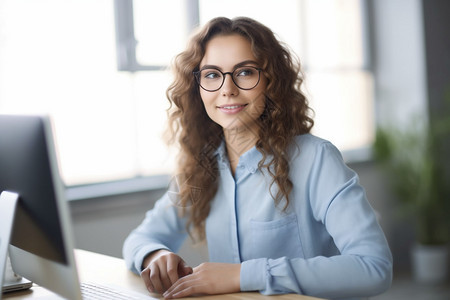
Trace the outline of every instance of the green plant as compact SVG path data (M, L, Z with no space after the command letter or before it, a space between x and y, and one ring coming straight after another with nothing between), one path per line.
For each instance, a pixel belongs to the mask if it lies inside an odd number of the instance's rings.
M448 111L433 118L429 124L417 121L406 129L402 130L391 128L378 128L373 149L376 161L380 163L386 172L393 189L402 206L415 216L417 221L417 239L420 244L443 244L449 241L450 217L450 193L448 185L450 185L449 166L448 149L450 138L450 115Z

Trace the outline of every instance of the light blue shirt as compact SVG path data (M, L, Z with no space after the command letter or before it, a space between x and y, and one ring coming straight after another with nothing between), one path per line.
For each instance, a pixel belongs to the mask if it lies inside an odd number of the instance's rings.
M289 206L283 211L285 203L284 199L276 206L272 197L278 190L274 184L269 191L271 178L265 169L259 171L258 164L263 155L254 147L241 156L233 178L223 144L217 151L219 174L219 188L211 204L210 213L206 221L206 236L210 262L241 263L240 286L242 291L259 291L264 294L297 293L326 298L361 298L381 293L390 286L392 277L392 257L384 235L355 172L346 166L339 151L330 143L307 133L296 138L295 143L290 149L290 178L293 183ZM143 223L130 234L124 245L124 256L129 268L138 274L141 270L142 261L148 253L158 249L166 249L177 252L186 237L185 219L178 217L177 209L166 194L155 205L154 209L148 212Z

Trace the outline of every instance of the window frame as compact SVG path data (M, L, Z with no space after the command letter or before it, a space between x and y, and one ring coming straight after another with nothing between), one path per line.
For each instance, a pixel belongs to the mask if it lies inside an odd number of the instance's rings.
M165 69L167 67L163 65L143 65L138 62L136 56L136 47L138 42L135 36L134 29L134 11L133 0L114 0L115 27L117 59L117 69L120 71L127 71L131 72L142 71L156 71Z
M117 59L117 67L119 71L126 71L130 72L143 71L159 71L167 69L167 65L148 65L142 64L137 60L136 47L139 41L135 38L134 23L134 0L114 0L115 27ZM189 30L197 27L199 23L199 0L183 0L186 14L186 25Z

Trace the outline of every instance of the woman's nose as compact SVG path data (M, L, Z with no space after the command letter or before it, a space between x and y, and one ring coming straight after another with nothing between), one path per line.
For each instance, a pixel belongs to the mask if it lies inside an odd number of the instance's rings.
M232 79L232 75L228 73L224 75L224 82L221 89L222 96L237 96L239 93L239 89L236 85ZM229 77L226 76L229 75Z

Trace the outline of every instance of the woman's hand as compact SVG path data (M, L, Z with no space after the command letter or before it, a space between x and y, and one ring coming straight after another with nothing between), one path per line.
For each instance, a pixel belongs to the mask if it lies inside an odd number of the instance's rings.
M148 290L152 293L163 293L173 285L176 281L185 276L192 273L193 269L187 265L181 257L167 250L157 250L148 256L144 261L145 269L141 272L141 276L143 279Z
M163 295L166 298L177 298L189 296L197 294L218 294L238 292L240 291L240 264L212 263L204 263L193 269L193 273L177 280Z

